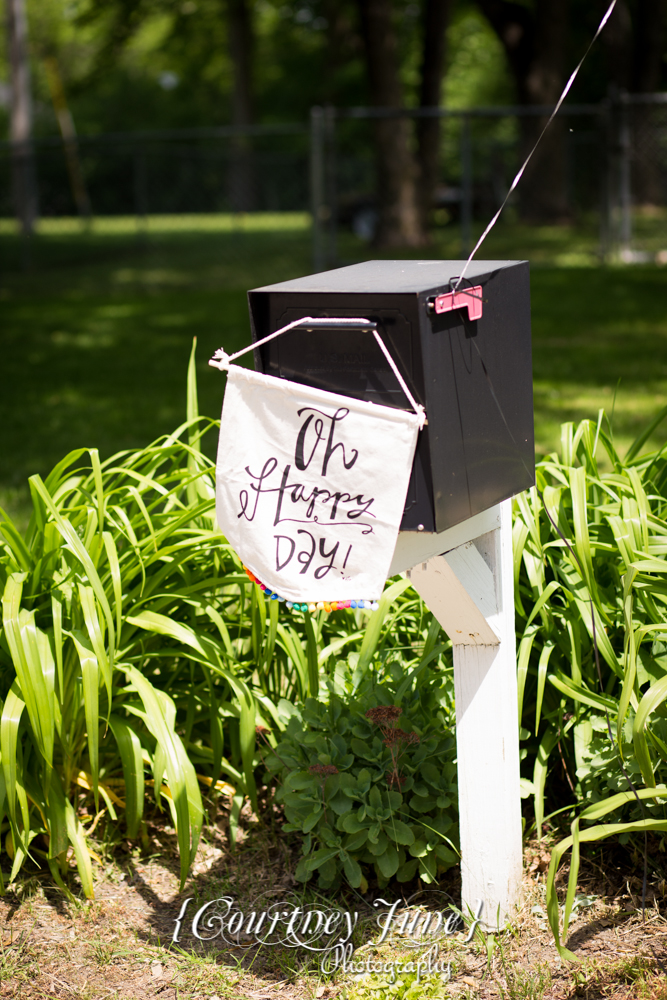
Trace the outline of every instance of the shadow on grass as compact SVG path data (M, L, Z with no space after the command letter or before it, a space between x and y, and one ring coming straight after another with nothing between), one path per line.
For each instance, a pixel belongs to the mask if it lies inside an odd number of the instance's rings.
M179 424L185 411L185 373L192 337L197 335L200 408L204 415L219 417L225 380L206 364L215 348L236 349L249 341L246 289L311 271L311 239L307 215L268 216L150 219L147 232L137 230L135 220L102 220L86 233L72 220L51 220L33 240L31 270L21 271L17 236L0 230L0 319L2 330L0 500L20 517L27 499L26 479L36 471L43 475L70 450L83 446L97 447L104 458L122 449L143 446ZM532 273L536 438L541 453L556 447L561 421L596 416L599 407L614 408L614 431L621 450L667 399L667 282L660 268L538 267ZM558 227L536 229L509 225L496 229L483 249L484 256L531 257L531 261L582 260L595 264L595 237ZM437 231L427 255L436 259L459 255L458 230L450 227ZM342 232L338 251L346 262L382 255L350 235Z

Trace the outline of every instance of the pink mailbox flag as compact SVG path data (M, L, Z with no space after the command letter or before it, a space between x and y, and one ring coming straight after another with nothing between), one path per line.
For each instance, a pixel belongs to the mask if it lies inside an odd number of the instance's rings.
M378 600L382 592L393 554L404 508L418 434L424 416L335 394L230 365L223 407L216 469L216 509L219 526L251 573L275 594L292 602Z

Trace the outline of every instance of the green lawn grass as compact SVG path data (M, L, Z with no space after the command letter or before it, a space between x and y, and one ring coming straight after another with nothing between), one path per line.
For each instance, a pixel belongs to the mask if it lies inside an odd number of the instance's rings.
M26 477L35 472L45 473L69 448L95 445L105 457L117 450L142 445L175 427L185 412L185 373L192 337L197 336L201 412L219 416L223 379L206 363L215 348L237 349L249 340L245 291L251 287L312 271L308 216L287 215L151 218L143 229L132 219L100 220L85 232L75 219L45 222L29 248L30 268L21 269L21 246L10 224L0 225L1 418L0 501L15 510L26 502ZM556 447L561 421L596 415L599 407L614 408L614 434L622 448L667 400L667 273L656 267L599 267L595 258L595 232L575 236L563 227L535 229L510 225L496 229L484 246L483 257L530 258L532 270L536 436L540 452ZM440 229L430 250L409 256L459 257L458 234L454 228ZM378 256L365 244L342 233L338 252L343 263Z

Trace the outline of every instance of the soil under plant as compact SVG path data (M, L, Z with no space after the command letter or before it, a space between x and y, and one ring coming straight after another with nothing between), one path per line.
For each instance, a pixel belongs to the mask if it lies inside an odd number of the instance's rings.
M0 901L0 997L143 1000L151 996L166 1000L211 1000L233 997L268 1000L275 997L356 1000L447 998L490 1000L667 1000L667 885L658 876L649 880L644 920L641 915L641 859L634 859L623 849L606 844L604 853L583 860L568 945L581 961L577 966L563 963L557 955L545 916L544 881L549 859L548 842L531 842L525 849L524 901L506 932L492 937L478 934L466 945L463 931L448 938L441 949L451 963L451 979L403 977L393 984L379 974L323 976L308 953L278 948L231 948L216 939L207 943L196 941L185 919L176 945L171 938L184 900L193 896L191 908L222 896L231 896L245 912L280 900L318 900L317 890L301 887L292 876L300 857L297 847L245 810L237 850L231 853L226 837L227 815L222 809L204 839L184 892L178 891L178 860L174 830L158 821L147 826L143 855L121 843L98 843L103 862L96 870L94 901L79 898L74 868L70 885L75 899L69 902L42 872L26 873ZM378 896L395 900L395 886L380 890L372 885L365 897L346 889L318 901L361 913L354 944L380 963L415 958L400 944L374 944L380 937L371 903ZM458 869L452 869L438 889L458 899ZM402 887L406 903L419 888L416 884ZM650 860L660 862L657 840ZM559 887L567 882L567 869L559 875Z

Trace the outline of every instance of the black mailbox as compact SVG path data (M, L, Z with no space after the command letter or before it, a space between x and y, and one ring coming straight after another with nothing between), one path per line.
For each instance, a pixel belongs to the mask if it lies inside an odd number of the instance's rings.
M529 264L524 261L473 261L453 296L464 261L371 261L251 290L248 294L253 340L258 340L299 318L364 318L373 322L417 401L426 408L427 423L419 437L401 530L441 531L535 484L529 284ZM371 331L362 328L310 327L304 324L255 349L256 370L333 392L410 410L407 399Z

